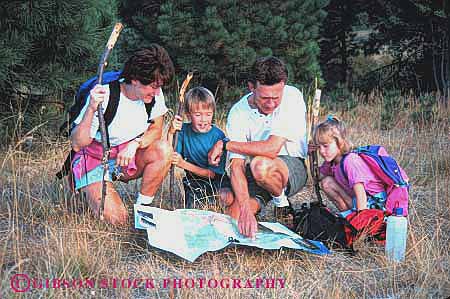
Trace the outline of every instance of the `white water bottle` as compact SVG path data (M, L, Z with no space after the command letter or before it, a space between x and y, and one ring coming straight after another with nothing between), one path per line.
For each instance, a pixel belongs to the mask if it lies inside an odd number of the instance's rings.
M388 259L393 261L400 262L404 260L405 256L407 236L407 218L403 216L403 208L395 208L392 215L387 218L386 241L385 249L386 255Z

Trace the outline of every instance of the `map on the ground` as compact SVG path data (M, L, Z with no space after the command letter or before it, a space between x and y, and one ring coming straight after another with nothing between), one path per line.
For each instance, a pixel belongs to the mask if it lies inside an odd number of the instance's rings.
M180 209L171 211L158 208L134 205L135 228L147 230L148 240L150 245L163 250L171 252L191 262L195 261L201 254L210 251L217 251L231 244L251 246L266 249L278 249L282 247L303 250L312 253L322 255L331 253L322 242L304 239L300 236L279 223L259 222L255 241L245 237L238 232L237 224L235 220L229 216L209 211L190 209Z

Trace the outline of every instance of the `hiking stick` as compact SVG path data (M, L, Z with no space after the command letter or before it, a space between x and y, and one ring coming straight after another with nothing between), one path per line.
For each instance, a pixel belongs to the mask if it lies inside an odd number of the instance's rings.
M104 206L106 194L106 180L109 179L109 163L108 165L110 150L110 146L107 134L102 104L99 104L97 111L99 121L99 125L101 136L101 141L103 150L102 159L101 164L102 162L103 172L102 183L101 200L98 214L100 219L103 220L104 218ZM104 69L107 64L107 60L114 46L123 27L122 23L116 23L113 29L100 60L98 67L98 84L102 86L103 79L103 75Z
M189 72L186 77L182 84L179 95L179 101L177 110L176 115L178 115L183 116L184 110L184 96L188 85L193 76L193 72ZM170 169L169 195L172 209L176 208L175 207L175 201L173 189L174 187L174 170L175 168L173 164ZM178 132L177 130L174 134L172 142L172 147L175 151L177 146L178 138Z
M311 121L309 142L315 143L313 136L314 130L317 125L319 117L320 100L321 94L321 90L317 88L317 77L315 80L315 93L312 105ZM309 153L310 165L310 171L313 179L315 191L318 201L322 204L322 198L320 193L319 176L318 159L317 150Z

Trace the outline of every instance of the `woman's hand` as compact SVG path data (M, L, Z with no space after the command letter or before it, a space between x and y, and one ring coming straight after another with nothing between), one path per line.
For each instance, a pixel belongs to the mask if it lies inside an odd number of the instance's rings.
M90 91L90 98L89 105L88 107L94 111L95 111L99 108L98 107L104 100L106 92L106 88L98 84Z
M121 166L121 167L128 166L134 157L138 148L139 148L140 144L140 143L135 140L133 140L128 143L126 147L119 152L116 159L116 165Z

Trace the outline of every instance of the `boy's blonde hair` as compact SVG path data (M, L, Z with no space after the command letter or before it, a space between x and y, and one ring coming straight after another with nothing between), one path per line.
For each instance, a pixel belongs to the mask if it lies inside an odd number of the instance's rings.
M185 100L185 109L186 113L191 113L194 107L196 107L200 106L208 108L212 108L213 112L215 111L216 107L215 99L214 96L211 91L204 87L196 87L191 89L186 93Z
M337 145L340 150L341 154L345 154L351 151L354 145L347 139L346 135L346 131L345 124L336 117L332 116L328 116L327 120L321 123L317 126L313 137L316 144L324 143L328 143L330 139L335 140Z

